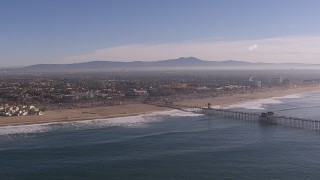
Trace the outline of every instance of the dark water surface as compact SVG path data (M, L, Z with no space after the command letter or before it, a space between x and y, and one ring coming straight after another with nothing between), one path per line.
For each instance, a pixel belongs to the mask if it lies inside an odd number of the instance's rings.
M143 116L91 121L0 128L0 179L154 179L320 179L320 133L296 129L292 129L274 125L267 126L254 123L246 123L235 120L206 116L197 116L187 113L176 111L161 113ZM253 109L247 111L263 111L272 110L284 115L305 116L316 118L320 116L320 108L316 106L320 101L320 94L314 94L296 98L286 98L278 100L280 102L263 102L263 109Z

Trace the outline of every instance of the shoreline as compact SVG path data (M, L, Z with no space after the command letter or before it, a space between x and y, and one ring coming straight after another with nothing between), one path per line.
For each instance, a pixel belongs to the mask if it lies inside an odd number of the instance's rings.
M120 105L114 106L79 109L54 110L45 112L45 114L41 116L27 116L5 117L0 117L0 127L39 124L49 123L68 122L88 120L101 119L107 119L112 118L132 116L136 116L145 114L149 114L155 112L172 110L172 108L156 106L157 105L151 105L138 103L136 104ZM275 89L271 91L265 91L242 94L230 95L219 97L193 99L189 99L178 102L175 102L175 104L180 105L186 105L188 106L197 105L206 106L209 102L214 106L223 106L257 100L260 99L265 99L277 97L283 97L289 95L309 93L312 93L320 90L320 87L316 86L317 87L301 87L285 89Z
M57 110L49 111L45 112L45 114L41 116L26 116L4 117L0 117L0 127L9 126L29 125L36 124L66 122L81 121L85 120L104 119L115 118L119 117L136 116L146 114L150 114L150 113L162 111L171 110L170 108L156 106L154 105L140 104L136 104L120 105L116 106L100 107L89 108L81 109L82 108L77 109Z
M197 99L184 100L177 103L178 105L193 106L191 105L206 106L209 102L213 106L225 106L252 101L260 99L266 99L279 97L283 97L289 95L301 94L310 93L314 93L318 91L320 92L320 86L317 86L313 87L300 87L284 89L271 89L273 90L255 92L242 94L229 95L218 97L207 98Z

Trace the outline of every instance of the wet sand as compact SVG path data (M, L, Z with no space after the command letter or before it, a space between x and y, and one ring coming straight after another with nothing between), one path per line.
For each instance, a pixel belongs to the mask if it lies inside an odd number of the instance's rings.
M61 110L47 111L44 115L40 116L31 116L9 117L0 117L0 126L2 126L32 124L73 121L86 120L119 117L139 115L159 111L170 110L166 108L153 105L139 104L131 104L127 105L120 105L116 106L100 107L81 109L73 109ZM261 92L257 92L245 94L240 94L218 97L210 98L196 99L184 100L179 102L175 102L175 104L185 105L190 106L206 106L209 102L213 105L228 105L246 101L249 101L257 99L263 99L275 97L279 97L288 95L304 93L308 92L319 91L320 87L305 87L303 88L279 89L270 90Z
M47 111L41 116L32 116L0 117L0 126L16 125L37 124L43 123L62 122L72 121L87 120L119 117L132 116L144 114L159 111L168 110L168 108L160 107L152 105L140 104L130 104L128 105L120 105L116 106L100 107L81 109L73 109L61 110Z
M298 94L310 92L315 92L320 90L320 89L319 85L318 87L304 87L285 89L271 89L266 91L260 92L256 92L244 94L238 94L230 96L230 95L219 97L207 98L199 99L185 100L177 103L177 104L189 106L206 106L209 102L213 105L228 105L242 102L255 100L258 99L265 99L275 97L280 97L288 95Z

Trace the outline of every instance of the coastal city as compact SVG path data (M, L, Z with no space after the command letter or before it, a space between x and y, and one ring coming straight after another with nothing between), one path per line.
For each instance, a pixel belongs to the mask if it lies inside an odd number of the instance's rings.
M218 180L222 179L251 180L320 180L320 104L320 0L114 0L0 0L0 176L0 180L35 180L39 179L76 180Z
M259 91L266 91L272 89L280 89L298 87L313 86L319 83L320 79L315 79L311 77L282 76L281 74L273 75L258 74L254 76L248 73L238 72L231 72L218 75L214 73L210 72L201 73L197 72L182 72L177 73L169 72L161 74L157 73L143 73L108 74L94 73L90 74L62 75L44 75L40 76L31 74L27 75L9 75L1 77L0 86L0 116L18 116L41 115L48 110L99 107L119 105L134 103L159 104L169 104L186 99L215 97L224 96L235 94L241 94Z

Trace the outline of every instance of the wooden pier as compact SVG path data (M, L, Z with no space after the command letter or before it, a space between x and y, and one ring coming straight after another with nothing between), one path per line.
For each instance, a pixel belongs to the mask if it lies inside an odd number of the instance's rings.
M257 123L268 124L278 125L286 127L304 129L316 131L320 131L320 121L316 120L303 118L293 117L281 116L277 115L272 112L262 113L261 114L255 113L237 111L229 109L225 109L211 108L209 104L208 107L190 106L172 105L174 104L167 105L163 105L157 104L158 106L162 106L176 109L184 111L207 115L228 118L235 119L247 122Z
M294 128L304 129L316 131L320 131L320 121L316 120L295 117L279 116L275 114L272 112L257 114L258 113L243 112L226 109L201 108L201 113L203 114L216 116L235 119L248 122L254 122L266 124L272 124L277 125Z

